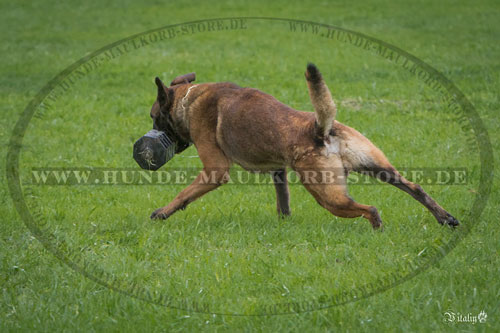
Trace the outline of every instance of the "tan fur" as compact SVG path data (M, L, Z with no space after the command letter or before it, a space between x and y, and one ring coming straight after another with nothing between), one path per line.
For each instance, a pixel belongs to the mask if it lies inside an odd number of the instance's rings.
M318 125L321 130L321 137L327 137L330 131L337 112L335 103L333 101L331 94L326 85L322 85L319 89L315 89L312 84L308 82L309 92L312 103L314 108L316 112L316 120Z
M335 103L328 88L321 75L315 66L310 63L305 74L307 81L308 88L311 101L316 112L316 122L318 126L318 131L317 135L323 139L328 139L329 134L333 124L337 111Z
M179 84L168 88L159 84L159 95L151 111L155 129L165 128L168 114L172 117L176 132L184 139L194 143L204 167L197 179L184 190L168 205L153 212L152 217L164 219L204 194L216 188L227 181L226 177L232 163L236 163L250 171L272 172L277 196L277 210L280 215L290 215L288 187L286 181L286 168L290 167L297 172L306 188L320 204L334 214L341 217L355 217L362 216L368 219L375 229L383 225L375 207L358 204L347 194L346 177L350 171L364 172L383 170L392 176L386 181L407 192L429 209L440 223L459 224L456 220L423 191L421 187L406 180L395 170L381 151L356 130L334 120L336 109L330 93L317 69L309 64L306 76L311 97L316 113L297 111L278 101L272 96L251 88L243 88L231 83ZM316 183L311 174L333 169L332 182L327 184ZM322 138L318 141L318 127ZM284 178L284 182L277 181Z

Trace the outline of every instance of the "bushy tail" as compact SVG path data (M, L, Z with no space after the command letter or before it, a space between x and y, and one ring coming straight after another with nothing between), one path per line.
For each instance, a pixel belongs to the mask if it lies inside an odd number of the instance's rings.
M309 63L305 74L309 90L309 95L316 113L316 117L317 135L327 140L337 112L336 106L329 90L323 79L321 74L315 64Z

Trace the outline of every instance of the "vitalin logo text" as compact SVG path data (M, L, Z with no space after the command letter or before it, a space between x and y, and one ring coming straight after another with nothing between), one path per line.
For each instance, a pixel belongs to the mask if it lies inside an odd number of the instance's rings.
M456 312L449 310L444 313L444 322L449 323L464 323L473 324L480 323L482 324L486 322L487 316L486 312L483 310L478 314L476 315L472 313L468 313L464 314L459 312Z

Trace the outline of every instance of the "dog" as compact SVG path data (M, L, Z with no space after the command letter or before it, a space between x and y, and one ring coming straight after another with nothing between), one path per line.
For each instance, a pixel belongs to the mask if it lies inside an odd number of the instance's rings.
M176 196L167 206L154 210L151 219L165 219L205 194L227 182L229 169L234 162L249 171L267 172L271 174L276 192L278 214L283 217L291 214L286 168L292 168L298 175L302 183L320 205L336 216L346 218L364 217L369 220L374 229L382 228L382 221L376 207L357 203L348 195L346 178L350 171L374 175L406 192L428 209L441 225L459 226L459 221L447 212L418 185L407 180L392 166L381 150L356 130L335 120L337 109L330 92L318 68L309 62L305 74L310 97L315 113L298 111L280 102L272 96L254 88L244 88L230 82L193 84L196 75L192 73L175 78L168 87L156 76L157 96L150 113L154 129L165 131L174 137L178 147L182 147L179 152L193 142L203 165L203 169L193 182ZM329 174L329 182L318 181L317 176L326 170L335 170Z

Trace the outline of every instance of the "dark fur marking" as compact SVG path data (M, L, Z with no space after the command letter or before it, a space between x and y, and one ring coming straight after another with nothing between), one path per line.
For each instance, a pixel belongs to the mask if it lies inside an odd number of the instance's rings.
M310 63L309 62L307 66L306 79L309 81L314 84L317 84L321 82L322 80L322 76L318 69L314 64Z
M325 146L325 143L324 142L326 138L323 135L323 129L315 120L314 127L314 135L313 139L316 146L317 147L321 147Z

